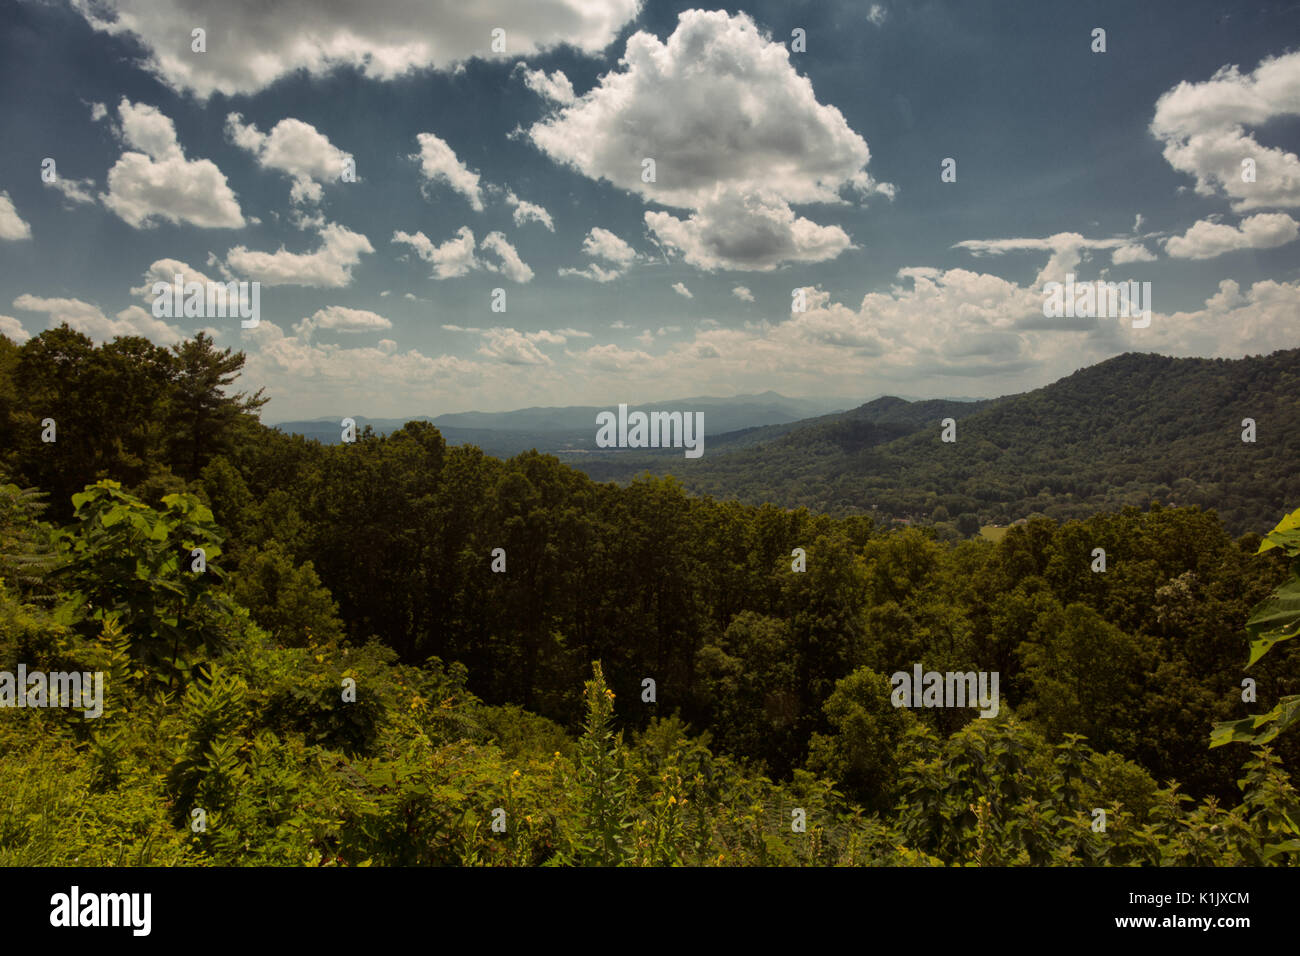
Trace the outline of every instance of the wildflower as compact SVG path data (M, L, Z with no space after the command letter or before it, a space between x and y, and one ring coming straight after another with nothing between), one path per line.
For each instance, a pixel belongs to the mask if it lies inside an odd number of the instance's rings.
M513 771L512 776L513 778L517 778L521 776L521 772L517 769Z

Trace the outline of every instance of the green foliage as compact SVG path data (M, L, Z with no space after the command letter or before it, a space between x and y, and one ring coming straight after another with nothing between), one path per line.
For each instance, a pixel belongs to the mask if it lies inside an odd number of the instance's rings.
M629 782L627 778L627 761L621 733L613 730L614 692L606 686L600 662L593 663L593 678L585 684L587 719L576 749L575 785L578 796L578 804L586 822L585 835L577 844L577 861L603 865L619 865L627 856L626 831L629 827L628 812Z
M1256 606L1246 624L1246 632L1252 639L1247 667L1254 665L1275 646L1300 634L1300 508L1287 516L1267 535L1259 547L1258 554L1280 547L1289 560L1289 576L1267 599ZM1211 735L1211 748L1232 742L1245 742L1256 746L1270 742L1300 718L1300 695L1290 695L1281 698L1269 712L1239 720L1216 724Z
M310 560L298 566L278 542L271 542L263 548L256 548L243 558L238 572L232 575L231 594L237 603L249 610L255 621L277 641L288 646L306 646L312 643L335 643L343 638L342 624L328 589L324 588Z
M961 426L983 465L939 467L951 488L900 492L911 513L949 519L915 528L693 496L671 477L599 485L550 456L528 453L504 462L447 442L427 422L329 447L262 428L251 415L260 399L226 395L241 358L200 340L169 351L127 338L99 347L66 328L15 346L0 342L0 454L15 484L0 483L0 666L103 672L105 715L93 720L61 708L5 710L0 737L0 864L204 865L1293 865L1297 858L1296 735L1281 735L1296 662L1298 511L1265 537L1230 538L1218 516L1195 507L1128 507L1062 523L1055 518L1134 498L1145 480L1125 463L1114 496L1091 471L1071 486L1004 441L1027 408L1049 425L1070 421L1069 395L1092 395L1107 378L1084 375L1046 404L983 403ZM859 467L820 487L815 456L794 466L839 512L854 508L855 481L884 467L899 482L943 405L880 401L850 421L820 422L816 446ZM926 670L998 671L1001 713L987 720L968 708L894 708L887 675L921 664ZM1023 499L1049 514L1009 528L999 541L960 541L978 520ZM1256 647L1248 666L1273 714L1235 721L1243 623ZM1228 747L1205 748L1204 727L1227 721L1230 736L1257 744L1243 770ZM1036 489L981 484L1018 455ZM1289 485L1263 478L1228 513L1237 517ZM47 402L59 421L60 443L43 447L33 436ZM1147 380L1207 371L1158 360ZM1209 485L1161 479L1184 502ZM1134 436L1122 430L1083 442L1094 451ZM489 569L495 547L507 551L508 574ZM1095 547L1108 553L1105 573L1089 570ZM191 549L206 550L205 573L191 571ZM657 701L640 698L644 678L656 680ZM791 429L767 437L803 447ZM1294 380L1267 362L1261 375Z
M217 623L231 608L216 586L222 575L215 561L221 556L220 537L209 510L190 495L168 495L159 512L122 491L118 483L107 479L74 496L75 524L60 535L69 559L58 573L69 589L72 602L93 622L116 616L132 639L132 653L156 680L175 687L203 657L216 651L222 638ZM203 572L194 571L194 549L203 549L207 566Z

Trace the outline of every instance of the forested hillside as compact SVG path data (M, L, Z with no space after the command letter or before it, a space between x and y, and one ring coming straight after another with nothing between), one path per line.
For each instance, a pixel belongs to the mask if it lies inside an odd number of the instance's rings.
M1035 477L1013 487L980 484L1076 461L1070 480L1081 502L1138 504L1066 523L1039 517L990 541L938 542L931 529L891 529L864 515L833 516L691 495L672 477L602 484L544 454L492 459L473 446L450 447L428 422L332 446L266 429L255 417L262 398L235 393L243 358L199 337L168 350L135 338L98 346L64 326L17 346L0 337L0 667L105 672L105 715L94 720L57 708L0 709L0 864L308 864L1248 864L1297 862L1296 733L1279 735L1269 747L1209 746L1211 727L1265 711L1296 691L1297 642L1282 643L1245 671L1251 611L1280 585L1299 594L1300 530L1269 531L1299 499L1294 462L1295 352L1235 364L1127 356L961 419L957 445L939 445L937 427L874 448L827 436L828 459L878 462L959 496L1037 494ZM924 669L999 673L1001 701L995 718L967 709L894 707L889 675ZM1241 538L1203 508L1151 505L1138 486L1157 479L1188 505L1181 466L1225 482L1253 459L1253 479L1226 492L1231 515L1268 514ZM1116 426L1061 436L1099 405ZM1150 436L1182 451L1149 476ZM1294 598L1282 598L1267 623L1294 630ZM1258 418L1260 443L1241 445L1240 417ZM1087 463L1122 440L1133 443L1128 458ZM1258 703L1242 701L1243 673L1253 678ZM1234 739L1269 743L1238 723Z
M1065 519L1156 501L1215 509L1234 534L1267 524L1300 493L1300 349L1237 360L1171 358L1150 354L1126 354L1085 369L1044 388L990 402L916 402L881 399L844 414L783 426L767 435L748 436L740 450L725 440L705 445L714 452L692 462L670 454L623 459L609 453L599 460L574 457L574 463L600 479L624 479L641 469L676 475L691 490L752 503L767 502L839 514L872 513L882 517L928 518L940 505L953 517L969 512L982 524L1004 524L1036 514ZM942 442L940 421L950 416L957 421L956 442ZM1242 421L1248 417L1256 422L1256 441L1244 443Z

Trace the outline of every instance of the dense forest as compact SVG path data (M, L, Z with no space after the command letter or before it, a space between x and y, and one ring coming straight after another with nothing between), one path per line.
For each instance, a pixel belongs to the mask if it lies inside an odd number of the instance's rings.
M942 446L929 426L875 446L828 425L825 455L782 439L752 451L763 472L702 488L743 502L693 494L671 476L604 483L537 452L499 461L468 445L450 447L428 422L331 446L260 425L263 395L235 392L244 357L200 336L166 350L138 337L100 345L63 325L18 346L0 336L0 670L103 672L104 715L37 707L0 709L0 864L457 864L1256 865L1300 862L1299 733L1282 732L1297 714L1300 536L1296 471L1296 352L1238 363L1123 356L1036 393L991 404L959 422L959 442ZM1077 521L1052 509L992 540L942 541L933 527L897 529L870 517L756 503L791 481L826 506L881 492L859 455L888 462L898 507L930 508L935 487L953 515L1027 507L1048 470L1095 513ZM924 670L998 673L1001 705L989 719L970 708L894 706L891 674ZM1241 443L1239 420L1258 418L1259 444ZM878 428L909 427L900 409ZM1229 523L1206 507L1221 493Z
M1158 502L1214 508L1234 535L1268 525L1300 492L1300 349L1235 360L1167 357L1153 354L1123 354L1032 392L981 402L876 400L844 413L709 438L709 454L692 462L678 455L574 456L570 461L596 478L626 480L641 470L677 476L689 490L758 504L769 502L839 515L866 513L881 518L928 519L940 508L953 519L969 513L972 526L1004 524L1038 515L1064 520ZM956 421L955 441L943 442L941 420ZM1243 441L1243 419L1255 421L1254 441Z

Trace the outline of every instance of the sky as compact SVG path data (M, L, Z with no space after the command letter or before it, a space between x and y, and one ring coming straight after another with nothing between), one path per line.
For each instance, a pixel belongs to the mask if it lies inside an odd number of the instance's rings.
M64 321L100 342L131 334L169 345L203 330L248 357L240 387L267 390L266 422L351 414L391 418L534 406L643 404L695 395L990 397L1030 389L1125 351L1233 358L1300 346L1300 4L1279 2L1044 3L997 0L748 3L723 9L651 0L330 0L241 5L187 0L0 0L0 333L20 342ZM152 285L180 273L189 281L260 282L260 324L242 329L238 318L154 315ZM1045 318L1044 287L1067 279L1150 282L1151 324L1138 329L1128 317Z

